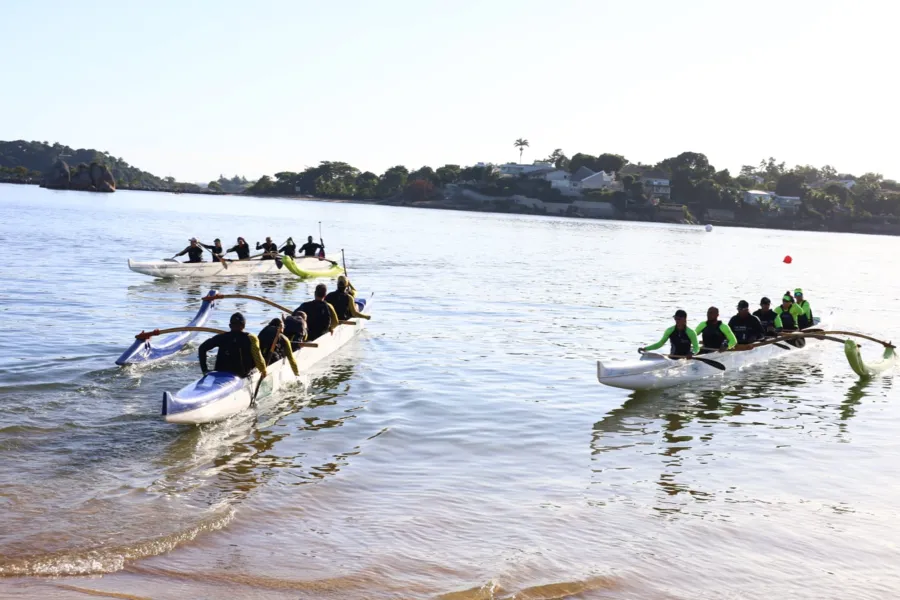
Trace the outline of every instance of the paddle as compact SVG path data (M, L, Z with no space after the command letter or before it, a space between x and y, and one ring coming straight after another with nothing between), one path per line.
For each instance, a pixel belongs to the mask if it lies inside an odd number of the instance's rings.
M344 275L348 277L349 280L349 277L346 266L345 256L344 249L341 249L342 265L343 265Z
M724 372L727 368L720 362L692 355L688 356L674 355L664 355L653 353L649 353L645 351L641 350L641 353L651 356L655 356L673 359L686 359L699 361Z
M267 304L289 314L293 312L292 310L282 305L261 297L243 294L213 294L202 298L202 300L209 301L232 298L237 299L243 299L259 301Z
M198 242L200 246L204 248L210 252L214 259L218 260L222 264L227 271L228 265L226 261L223 256L216 254L212 249L208 248L205 244Z
M325 255L324 244L322 236L322 225L320 220L318 223L319 227L320 239L320 245L321 247L319 253L319 257L320 259L324 259Z
M274 350L280 336L280 332L276 331L276 335L273 337L273 341L268 350L263 356L263 362L268 364L268 359L271 354ZM256 398L259 392L262 383L265 378L265 374L261 375L251 399L250 408L254 407L256 403Z

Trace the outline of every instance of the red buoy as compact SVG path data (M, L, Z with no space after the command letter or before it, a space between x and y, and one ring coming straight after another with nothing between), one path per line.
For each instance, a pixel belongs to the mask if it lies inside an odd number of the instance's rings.
M788 255L784 257L783 262L786 264L791 264L792 262L792 257L789 255Z

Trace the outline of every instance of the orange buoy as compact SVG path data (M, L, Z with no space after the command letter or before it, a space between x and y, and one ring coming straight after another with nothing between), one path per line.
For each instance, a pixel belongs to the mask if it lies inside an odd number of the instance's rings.
M786 264L791 264L792 262L792 257L789 255L788 255L784 257L783 262Z

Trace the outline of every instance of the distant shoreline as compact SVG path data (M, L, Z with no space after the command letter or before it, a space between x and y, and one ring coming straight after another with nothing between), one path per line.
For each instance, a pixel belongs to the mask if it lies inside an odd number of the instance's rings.
M231 196L247 198L257 198L297 200L377 206L387 206L477 213L516 214L542 216L556 216L566 218L605 221L650 222L677 224L711 225L715 227L728 227L790 231L828 232L835 233L853 233L900 236L900 224L877 223L851 219L846 219L838 223L830 223L826 221L797 219L791 222L765 223L738 220L730 221L709 220L704 222L681 220L648 218L643 216L625 214L612 217L596 217L573 215L550 215L537 211L524 209L504 211L494 206L477 209L471 206L464 206L440 200L432 200L421 202L411 202L397 199L365 200L346 198L327 198L304 195L277 196L244 194L233 194L225 192L186 190L181 192L143 188L118 188L123 191L155 192L169 194L193 194L203 196ZM0 183L20 185L38 185L38 182L0 179Z

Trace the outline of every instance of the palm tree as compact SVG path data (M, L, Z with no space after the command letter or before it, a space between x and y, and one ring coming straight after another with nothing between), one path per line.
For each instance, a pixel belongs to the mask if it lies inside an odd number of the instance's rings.
M520 164L522 160L522 156L525 147L529 147L529 143L527 139L519 138L514 143L515 147L519 148L520 154Z

